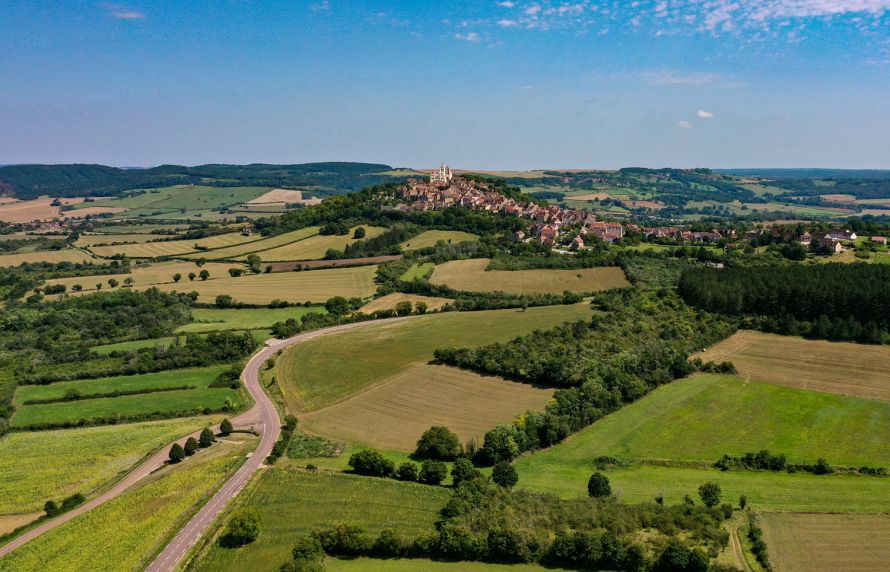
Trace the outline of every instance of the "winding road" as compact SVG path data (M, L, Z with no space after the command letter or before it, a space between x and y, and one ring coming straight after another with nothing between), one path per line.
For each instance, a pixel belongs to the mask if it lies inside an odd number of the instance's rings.
M259 377L260 369L264 363L281 349L319 337L368 325L412 319L406 317L353 323L307 332L282 341L269 340L266 347L252 356L242 373L242 379L255 404L251 409L231 420L237 429L252 428L261 433L262 437L258 447L235 473L189 521L168 544L146 569L151 572L166 572L174 569L211 523L243 488L256 471L260 469L280 435L280 420L274 404L262 388ZM190 437L198 437L200 430L168 444L131 471L104 493L68 512L44 523L0 547L0 558L39 536L119 496L136 483L165 465L170 447L175 443L183 444Z

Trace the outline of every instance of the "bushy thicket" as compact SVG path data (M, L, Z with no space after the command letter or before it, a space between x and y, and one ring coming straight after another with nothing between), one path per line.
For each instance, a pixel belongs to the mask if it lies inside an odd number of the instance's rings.
M890 334L890 266L861 264L826 264L822 265L776 265L760 267L715 269L697 268L684 271L680 281L679 292L688 303L712 312L747 317L746 326L788 334L800 334L818 338L880 343Z

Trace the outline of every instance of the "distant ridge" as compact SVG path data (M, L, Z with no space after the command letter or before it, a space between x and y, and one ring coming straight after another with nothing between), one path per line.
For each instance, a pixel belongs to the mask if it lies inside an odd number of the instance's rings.
M762 178L787 179L822 178L829 179L890 179L890 169L841 169L819 168L746 168L742 169L712 169L716 172L727 174Z

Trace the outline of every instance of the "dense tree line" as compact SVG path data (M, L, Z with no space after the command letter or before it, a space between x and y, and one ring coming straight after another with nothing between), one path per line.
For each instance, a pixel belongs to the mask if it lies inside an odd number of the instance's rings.
M129 273L130 269L128 261L115 260L103 264L63 262L59 263L38 262L24 263L15 267L8 267L0 268L0 300L16 301L48 279L61 278L75 276L93 276L114 274ZM39 296L33 300L39 301Z
M696 268L683 271L678 291L688 303L712 312L746 317L745 326L771 331L837 340L853 340L870 343L882 343L890 330L890 267L883 265L849 264L827 264L823 265L790 265L724 269Z
M397 224L382 234L376 237L357 241L347 245L343 251L328 250L324 259L347 259L399 254L403 251L399 244L423 232L421 228L411 224Z

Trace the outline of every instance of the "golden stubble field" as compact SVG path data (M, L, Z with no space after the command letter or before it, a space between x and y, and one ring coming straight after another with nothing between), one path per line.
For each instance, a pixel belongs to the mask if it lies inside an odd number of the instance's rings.
M880 400L890 401L890 347L814 340L749 331L741 331L726 340L694 356L706 361L731 361L736 367L741 377L758 381L798 388Z
M414 308L418 302L426 303L429 311L437 310L452 302L452 299L401 293L393 293L373 300L358 310L366 314L371 314L377 311L395 309L396 305L401 302L411 302Z

